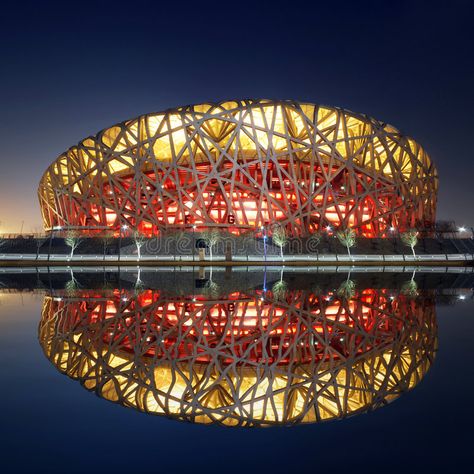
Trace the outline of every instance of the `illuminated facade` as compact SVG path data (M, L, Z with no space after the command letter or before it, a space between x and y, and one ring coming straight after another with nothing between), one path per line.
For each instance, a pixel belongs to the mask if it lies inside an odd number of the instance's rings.
M430 231L435 220L437 185L436 169L422 147L390 125L347 110L291 101L244 100L182 107L160 113L149 114L118 124L82 141L59 156L42 177L39 188L39 197L45 228L61 227L119 231L123 225L154 236L165 230L212 226L223 228L237 234L278 222L285 226L291 235L304 235L319 229L352 227L360 235L369 237L386 236L393 225L401 231L411 228Z
M156 290L145 290L138 294L115 290L108 291L80 290L73 295L66 293L59 297L46 297L39 332L40 342L48 359L62 372L105 399L148 413L199 423L213 423L229 426L261 426L319 422L353 415L383 406L418 384L432 364L436 347L436 323L434 297L430 294L420 294L414 299L382 289L362 289L348 298L339 297L337 292L320 293L307 290L287 290L283 298L269 291L234 292L220 297L165 295Z

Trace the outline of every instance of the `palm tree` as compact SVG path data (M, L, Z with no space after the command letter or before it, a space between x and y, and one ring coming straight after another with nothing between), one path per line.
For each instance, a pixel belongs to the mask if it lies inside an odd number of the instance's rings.
M350 253L350 248L354 247L356 244L356 235L355 231L351 228L346 228L337 232L336 235L338 239L341 243L342 245L346 246L349 257L352 258L351 251Z
M416 229L411 229L401 234L401 239L403 243L411 248L414 257L416 260L416 255L414 249L414 248L418 242L418 233Z
M288 238L285 227L281 225L277 225L273 228L272 235L272 241L277 245L280 247L280 251L281 259L284 260L283 253L283 248L288 242Z

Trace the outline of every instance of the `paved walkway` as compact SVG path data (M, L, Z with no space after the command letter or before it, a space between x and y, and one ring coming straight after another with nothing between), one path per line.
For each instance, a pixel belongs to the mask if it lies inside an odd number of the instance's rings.
M459 253L457 254L421 254L415 257L411 254L401 255L355 255L327 254L313 255L305 254L284 256L283 260L278 256L273 255L265 257L261 255L233 256L231 261L236 263L255 262L278 264L290 264L294 262L313 264L331 262L350 264L354 263L361 264L365 262L378 262L382 264L400 263L443 262L465 262L474 261L474 255L470 253ZM47 254L40 254L37 259L36 254L21 254L9 253L0 255L0 261L15 261L20 262L25 261L52 262L72 262L76 263L85 262L97 263L106 262L138 262L142 263L155 262L199 262L198 255L181 255L177 256L145 255L139 260L136 255L105 255L75 255L71 258L66 254L51 254L49 258ZM205 260L207 264L225 262L225 258L221 256L215 256L211 262L207 255Z

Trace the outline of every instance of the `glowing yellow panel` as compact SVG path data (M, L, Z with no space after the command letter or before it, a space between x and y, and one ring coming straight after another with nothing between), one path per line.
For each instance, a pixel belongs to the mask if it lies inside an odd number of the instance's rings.
M150 135L151 137L155 135L157 132L163 120L164 116L163 114L155 114L157 115L152 115L147 117L147 121Z
M320 130L331 127L335 126L337 122L337 113L332 109L327 108L323 107L319 107L318 112L317 121L317 125Z
M129 170L133 169L134 165L134 159L130 157L123 156L119 159L116 159L108 162L109 170L110 168L111 173L116 173L120 172L124 170Z

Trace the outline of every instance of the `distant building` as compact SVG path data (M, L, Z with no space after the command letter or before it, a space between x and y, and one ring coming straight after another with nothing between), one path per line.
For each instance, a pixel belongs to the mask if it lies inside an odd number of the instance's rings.
M436 168L422 147L390 125L347 110L291 101L257 100L241 100L190 106L140 116L113 126L85 139L58 157L43 175L39 187L39 198L46 230L58 227L97 229L111 228L117 233L123 225L151 236L165 230L199 228L210 226L224 228L236 234L279 222L293 235L304 235L319 229L353 227L359 235L370 237L390 235L391 229L402 231L408 228L431 231L434 225L438 182Z

